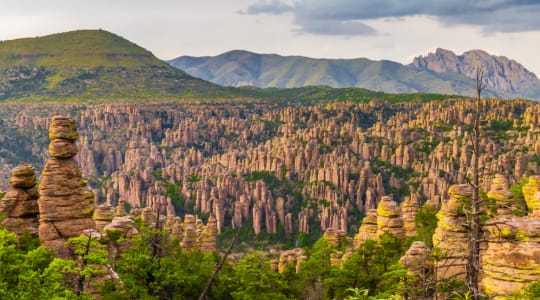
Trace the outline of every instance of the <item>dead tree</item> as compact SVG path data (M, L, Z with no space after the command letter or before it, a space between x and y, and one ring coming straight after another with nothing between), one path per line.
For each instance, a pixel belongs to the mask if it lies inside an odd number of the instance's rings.
M476 109L474 117L474 122L472 140L473 155L471 164L472 170L472 182L469 182L473 189L473 193L470 206L469 233L469 252L467 256L466 273L466 282L467 288L471 295L473 300L479 300L481 295L479 289L479 276L481 271L480 262L480 251L483 233L480 222L481 208L480 202L481 202L479 190L480 190L479 181L480 172L479 165L479 157L481 153L480 146L481 129L480 124L482 108L481 95L486 86L483 82L483 77L484 73L482 69L478 67L476 69L476 90L477 94L476 103Z

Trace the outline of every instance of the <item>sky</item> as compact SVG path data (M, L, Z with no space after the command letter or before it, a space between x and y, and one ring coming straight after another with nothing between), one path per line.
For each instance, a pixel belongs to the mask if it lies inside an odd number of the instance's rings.
M231 50L239 49L260 53L274 53L282 55L299 55L318 58L353 58L364 57L377 60L386 59L409 64L415 56L432 52L437 48L444 48L459 54L471 49L482 49L492 54L505 56L521 63L528 69L540 76L540 0L254 0L94 0L90 1L74 0L0 0L0 40L39 36L78 29L103 29L119 35L150 51L162 59L171 59L182 55L199 56L212 56Z

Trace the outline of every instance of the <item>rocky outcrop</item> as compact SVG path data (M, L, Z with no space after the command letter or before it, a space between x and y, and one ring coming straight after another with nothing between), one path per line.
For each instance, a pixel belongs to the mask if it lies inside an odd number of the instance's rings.
M387 232L398 238L405 238L405 230L403 226L403 220L401 217L401 211L399 205L389 196L383 196L380 200L377 209L377 237L379 237L386 232Z
M37 200L39 196L37 191L35 170L33 166L28 164L20 164L11 171L11 176L9 180L11 187L0 201L0 212L5 218L2 224L10 231L20 235L26 232L32 236L38 236L38 215L39 213Z
M335 228L328 228L325 232L323 236L328 242L331 245L336 248L340 247L342 243L342 239L346 237L346 232L334 229Z
M400 258L399 263L404 266L408 273L408 279L405 283L407 286L408 296L412 299L431 299L431 291L427 287L432 283L430 277L433 271L433 268L431 260L431 251L426 246L424 242L418 241L414 241L404 255Z
M400 204L404 230L407 237L411 237L416 235L416 226L415 219L416 215L420 208L420 204L419 202L418 195L412 192L411 195L405 197L404 201Z
M509 59L503 56L499 56L491 55L481 50L474 50L468 51L459 56L448 50L438 48L434 53L430 53L426 56L415 57L411 65L416 68L426 70L430 70L439 73L450 72L462 74L471 78L475 78L475 68L481 65L485 72L485 79L488 86L503 91L512 92L537 84L538 80L535 74L531 72L514 60Z
M301 268L301 263L307 259L304 249L300 248L296 248L284 251L280 253L279 259L275 259L271 260L271 266L272 270L277 271L280 273L284 273L289 266L294 267L296 273L300 272Z
M540 175L533 175L528 178L528 182L523 185L522 191L527 205L528 211L534 215L540 215L540 198L536 197L536 193L540 192Z
M484 291L491 299L506 299L505 297L518 293L534 281L540 280L540 262L538 258L540 251L540 218L533 212L524 217L517 217L510 214L509 210L514 200L509 190L506 179L500 175L496 175L488 196L496 200L498 215L488 221L485 227L487 234L487 247L481 254L482 269L484 274L481 284ZM536 176L529 181L530 185L523 187L524 195L534 189ZM528 199L533 202L539 201L540 194L536 193L533 200Z
M139 234L135 226L133 219L127 216L122 216L120 217L114 217L110 223L103 228L103 232L108 236L117 235L118 237L129 238L133 237L134 235Z
M491 184L491 187L487 194L488 198L496 200L496 207L498 215L509 215L512 211L512 207L514 203L513 196L508 187L508 182L504 176L500 174L496 174Z
M45 165L42 173L39 191L40 196L38 201L40 217L39 226L39 238L44 246L54 250L57 256L64 257L71 257L71 252L63 245L68 238L79 236L84 230L95 228L95 224L91 217L94 211L94 194L88 189L77 163L73 158L77 153L75 142L78 137L78 132L74 121L66 116L57 115L52 118L49 130L49 137L51 141L49 148L50 158Z
M108 204L103 204L101 205L100 205L96 208L92 217L95 222L96 228L97 231L101 233L106 226L111 223L111 222L115 216L115 208L111 206Z
M433 236L433 244L435 248L440 249L441 254L436 263L436 275L439 280L451 278L464 279L465 265L466 261L465 256L469 248L469 235L467 227L463 226L466 222L466 217L461 207L472 196L473 190L469 184L458 184L450 186L448 192L450 199L442 202L441 209L437 214L438 224Z
M356 249L367 240L377 240L377 209L370 209L367 214L362 220L358 233L354 237L353 249Z

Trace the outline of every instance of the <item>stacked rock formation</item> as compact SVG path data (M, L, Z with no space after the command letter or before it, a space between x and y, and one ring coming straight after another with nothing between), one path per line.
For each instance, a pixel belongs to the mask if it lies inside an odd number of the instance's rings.
M49 137L51 141L48 152L51 157L44 166L39 189L40 196L38 201L40 214L39 231L39 237L43 245L54 250L57 256L64 257L70 257L70 251L63 245L68 238L79 236L85 229L95 228L95 224L91 217L95 207L93 193L87 189L86 183L76 162L73 158L78 152L75 142L78 137L78 132L74 121L66 116L57 115L52 118L49 130Z
M217 249L216 239L217 235L217 223L216 219L212 216L208 219L207 225L204 228L201 235L199 243L200 245L201 251L205 252L209 252L214 251Z
M135 226L134 220L127 216L120 217L116 217L112 219L112 221L103 228L103 232L107 235L112 235L116 233L121 237L130 238L137 234L138 232Z
M383 196L380 200L377 209L377 237L380 237L383 233L387 232L398 238L405 238L405 230L403 226L403 220L401 217L401 211L399 205L389 196Z
M429 278L433 271L432 265L430 259L431 251L426 246L424 242L419 241L415 241L400 259L400 264L406 268L411 281L406 282L409 297L412 299L431 299L429 291L423 288L431 283Z
M301 266L301 262L307 259L304 249L300 248L293 248L295 249L288 250L281 252L279 259L271 260L271 266L272 270L277 271L280 273L284 273L288 266L294 266L296 273L300 272Z
M415 218L418 211L420 207L420 203L416 194L411 193L411 196L405 197L404 201L401 204L401 213L403 220L403 226L405 230L405 235L408 237L415 236L417 232L416 231L416 227Z
M488 221L485 227L487 234L487 249L481 252L481 261L484 274L481 283L484 292L492 299L505 299L510 295L516 294L535 281L540 280L540 262L538 258L540 254L540 219L534 210L526 217L515 217L509 213L508 208L513 201L506 179L502 176L496 176L488 196L496 200L499 214ZM535 176L529 180L529 184L523 187L524 195L534 191L540 177ZM529 194L527 203L540 203L540 195L537 191L531 200Z
M356 249L367 240L377 240L377 209L370 209L367 213L367 215L363 218L362 223L357 234L355 235L354 240L353 248Z
M111 223L111 222L115 216L115 208L111 206L108 204L103 204L98 206L96 210L95 210L92 218L94 219L96 226L96 230L99 232L103 232L104 227Z
M465 264L466 262L465 256L469 248L468 239L469 234L467 228L462 225L466 223L466 218L460 207L472 196L473 190L469 184L458 184L450 186L448 192L450 199L442 202L441 210L437 213L438 224L433 236L433 245L442 251L442 257L436 263L436 271L438 279L446 279L451 278L464 279Z
M118 204L115 209L115 215L118 217L122 217L127 215L127 212L125 208L125 202L121 197L118 202Z
M4 214L5 218L3 222L6 229L19 235L25 232L33 236L38 236L38 221L37 217L39 213L37 200L39 196L37 192L35 170L31 164L20 164L11 171L11 176L9 180L11 187L0 201L0 214Z
M196 220L195 216L187 214L189 215L185 215L183 227L183 235L181 239L180 245L184 251L197 249L197 227Z
M332 228L328 228L325 232L323 236L328 242L331 245L337 248L341 245L341 239L345 237L346 233L340 230L339 230Z
M508 187L508 182L504 176L499 174L496 174L492 182L490 190L487 194L488 198L494 199L496 201L497 215L506 215L511 214L512 208L513 203L514 205L513 196Z

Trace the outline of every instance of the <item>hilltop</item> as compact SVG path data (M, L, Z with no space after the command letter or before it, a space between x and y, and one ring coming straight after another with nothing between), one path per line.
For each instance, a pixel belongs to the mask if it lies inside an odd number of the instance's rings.
M39 37L4 41L0 42L0 100L25 98L36 99L102 99L135 98L139 99L150 98L163 98L196 95L206 96L222 92L222 88L191 76L180 70L169 66L141 47L115 34L102 30L78 30Z

